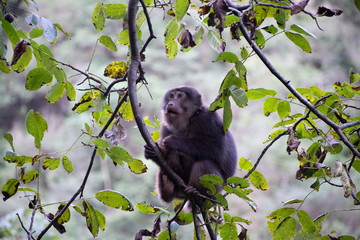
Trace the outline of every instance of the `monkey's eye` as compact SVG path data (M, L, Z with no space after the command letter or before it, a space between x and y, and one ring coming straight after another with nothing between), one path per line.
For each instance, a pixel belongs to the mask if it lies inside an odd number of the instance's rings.
M180 92L177 96L178 98L182 98L183 96Z
M174 94L172 92L169 96L170 98L174 98Z

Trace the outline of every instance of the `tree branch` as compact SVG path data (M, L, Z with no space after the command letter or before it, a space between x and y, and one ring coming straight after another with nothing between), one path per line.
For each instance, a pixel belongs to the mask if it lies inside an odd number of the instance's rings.
M62 215L70 206L75 200L79 194L81 199L84 189L91 171L95 158L97 151L97 147L96 145L92 153L92 154L87 171L85 175L82 183L76 192L62 209L54 218L42 231L38 236L36 240L40 240L50 228ZM102 137L109 126L114 119L121 106L125 101L127 97L128 93L127 91L114 110L113 113L103 128L96 137L100 138Z
M312 112L320 119L324 122L335 131L343 142L349 149L352 153L358 157L360 157L360 153L356 149L350 142L337 124L328 118L324 115L313 105L305 98L291 85L289 80L282 76L277 70L269 61L265 56L257 45L252 41L242 20L239 21L239 26L242 33L248 43L264 64L270 71L296 98ZM242 12L232 9L235 15L236 15L241 19ZM231 0L225 0L227 2Z
M283 136L287 135L288 133L287 129L286 131L285 131L278 135L264 148L256 162L252 168L253 169L250 169L248 173L243 177L244 179L249 177L254 170L255 172L255 170L260 162L262 158L270 147L271 147L273 143L274 143Z

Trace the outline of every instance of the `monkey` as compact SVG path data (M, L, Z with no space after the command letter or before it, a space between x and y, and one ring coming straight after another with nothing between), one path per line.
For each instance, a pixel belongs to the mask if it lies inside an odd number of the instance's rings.
M169 203L175 198L184 199L187 194L196 192L208 196L207 191L200 183L200 178L206 174L213 174L219 176L225 180L229 177L234 175L237 162L237 152L234 140L229 130L225 135L223 127L223 122L217 113L209 110L208 106L203 104L201 95L195 88L188 86L180 86L166 92L162 102L162 117L159 141L156 143L169 166L180 176L188 187L185 191L174 184L161 169L158 171L156 179L156 187L160 200ZM156 155L154 150L149 146L145 145L144 154L147 159L156 160Z

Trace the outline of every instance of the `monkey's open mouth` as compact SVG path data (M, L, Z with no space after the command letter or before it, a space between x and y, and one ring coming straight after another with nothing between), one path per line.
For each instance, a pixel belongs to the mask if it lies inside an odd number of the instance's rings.
M178 112L174 110L168 109L166 113L167 114L174 114L174 115L178 114Z

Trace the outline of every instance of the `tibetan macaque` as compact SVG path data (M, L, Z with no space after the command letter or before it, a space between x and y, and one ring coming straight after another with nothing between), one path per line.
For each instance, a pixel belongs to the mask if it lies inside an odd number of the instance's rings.
M225 134L223 128L223 123L217 113L209 111L208 107L203 105L200 93L196 89L187 86L183 86L169 90L165 95L162 104L162 112L163 116L161 130L160 138L157 144L160 150L168 164L183 180L189 188L184 190L178 188L167 176L164 172L160 169L157 175L156 186L160 199L166 202L170 202L175 198L184 198L186 194L197 192L206 195L206 190L200 183L199 179L206 174L213 174L221 177L225 180L234 174L237 161L237 153L233 138L229 131ZM154 151L151 147L145 145L145 158L155 160L156 156Z

